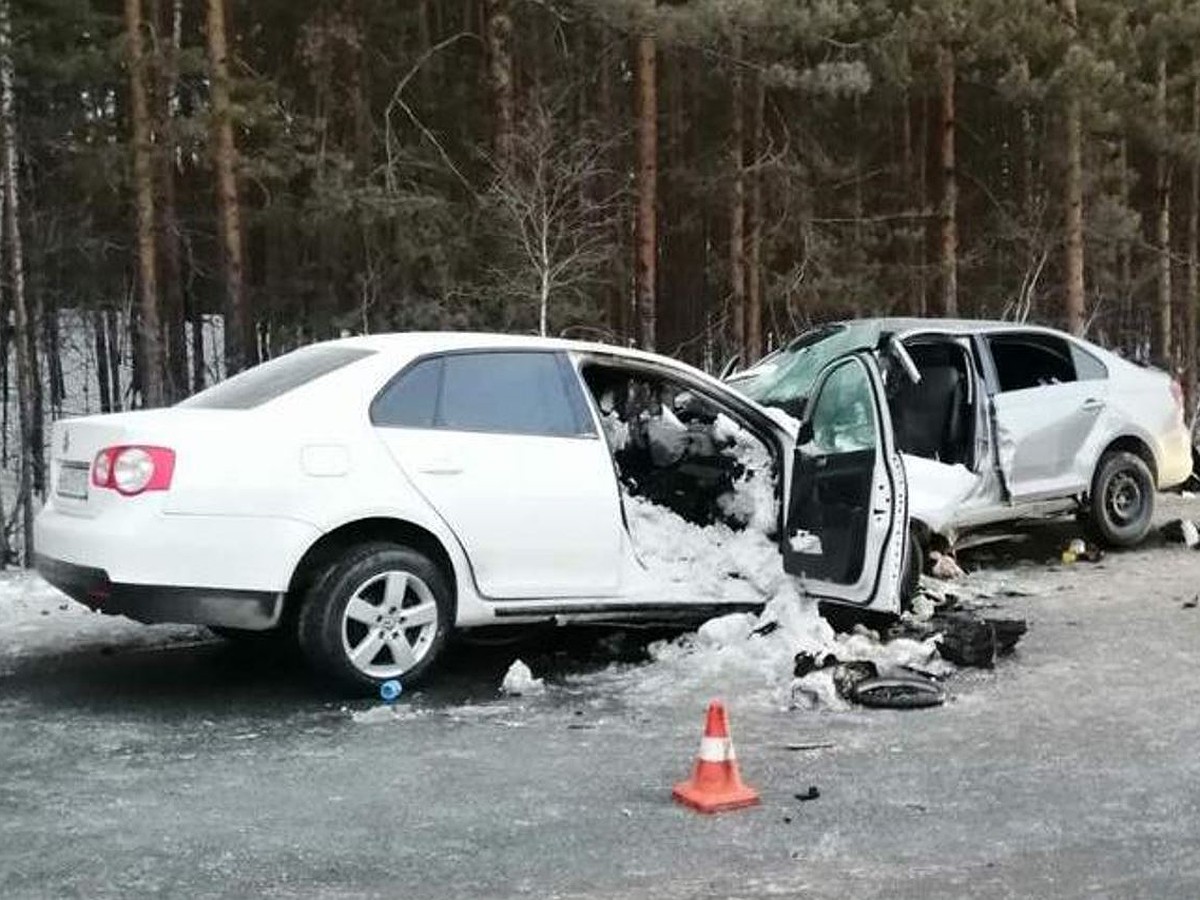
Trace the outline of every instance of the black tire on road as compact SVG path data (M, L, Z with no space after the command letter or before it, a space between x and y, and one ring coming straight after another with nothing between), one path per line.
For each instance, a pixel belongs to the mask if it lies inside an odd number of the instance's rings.
M407 688L425 676L440 654L453 626L454 598L446 578L438 566L422 554L410 548L389 542L372 542L352 548L318 575L303 600L298 623L299 646L313 668L345 690L358 694L372 693L386 680L397 679ZM356 665L351 652L361 649L365 652ZM401 585L393 592L392 583ZM372 611L361 604L375 606ZM414 613L406 622L406 613Z
M1144 460L1136 454L1126 451L1109 451L1101 457L1094 475L1089 503L1090 523L1100 541L1112 547L1131 547L1140 543L1149 532L1153 519L1156 495L1156 487L1153 475Z

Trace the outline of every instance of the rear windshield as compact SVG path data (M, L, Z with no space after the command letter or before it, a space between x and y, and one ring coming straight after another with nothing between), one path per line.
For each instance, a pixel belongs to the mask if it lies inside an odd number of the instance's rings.
M180 407L208 409L242 410L254 408L279 397L295 389L373 354L372 350L351 347L318 345L297 350L240 373L179 403Z

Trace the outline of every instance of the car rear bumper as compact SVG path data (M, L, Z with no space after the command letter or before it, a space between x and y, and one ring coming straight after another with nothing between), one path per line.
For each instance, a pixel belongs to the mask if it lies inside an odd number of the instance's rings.
M1191 438L1188 429L1182 424L1165 435L1160 444L1161 456L1158 475L1158 488L1165 490L1181 484L1191 476L1193 464Z
M39 553L35 555L35 567L46 581L80 603L105 614L122 615L146 623L174 623L212 625L251 630L268 630L278 623L283 608L283 594L263 591L232 590L223 588L181 587L113 582L104 569L74 564Z
M60 508L53 500L37 515L34 531L34 552L75 566L104 570L113 582L136 585L215 589L236 594L247 591L274 594L286 591L298 560L321 534L314 526L296 520L268 517L163 514L154 506L152 497L146 502L133 502L94 518Z

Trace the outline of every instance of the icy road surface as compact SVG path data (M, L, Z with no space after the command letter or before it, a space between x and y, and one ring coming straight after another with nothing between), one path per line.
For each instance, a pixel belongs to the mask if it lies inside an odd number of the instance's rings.
M1031 626L1016 655L993 672L960 673L949 683L955 700L942 709L908 712L804 712L781 709L777 691L756 690L746 667L688 667L670 653L654 664L637 663L644 640L563 633L519 650L457 649L433 688L405 695L394 711L324 695L289 656L215 641L201 629L141 626L86 614L33 579L9 575L0 586L0 897L629 897L1198 897L1200 885L1200 609L1183 606L1200 592L1200 552L1162 545L1070 567L1046 563L1074 530L1062 525L1026 543L962 557L976 586L1020 594L995 597L997 615L1027 617ZM670 786L689 772L709 695L719 690L728 704L744 777L763 792L761 808L706 819L670 803ZM502 697L498 685L517 654L547 683L535 697ZM1200 516L1200 502L1167 500L1163 516ZM821 798L801 804L792 795L818 785ZM787 745L816 743L833 747L791 751Z

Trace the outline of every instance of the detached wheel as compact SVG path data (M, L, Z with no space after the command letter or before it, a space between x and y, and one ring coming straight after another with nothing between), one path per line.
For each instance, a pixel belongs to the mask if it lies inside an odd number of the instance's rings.
M1151 527L1154 512L1156 489L1153 476L1145 461L1135 454L1124 451L1112 451L1102 456L1094 476L1090 499L1090 521L1100 541L1115 547L1132 547L1141 542Z
M452 623L453 597L443 573L427 557L411 548L380 542L354 547L317 577L304 599L299 622L299 646L314 668L345 688L360 693L372 692L384 681L397 678L407 687L423 677L442 650Z

